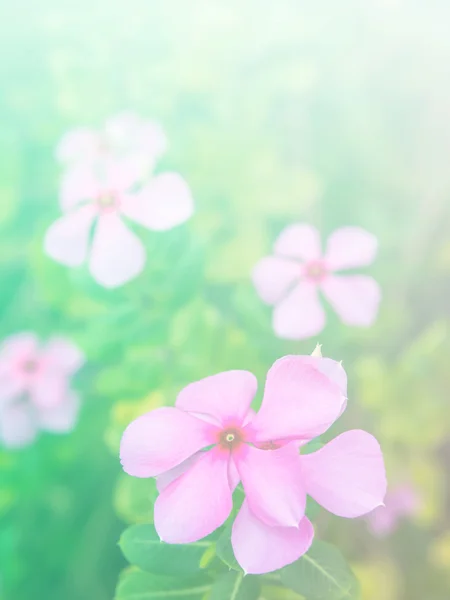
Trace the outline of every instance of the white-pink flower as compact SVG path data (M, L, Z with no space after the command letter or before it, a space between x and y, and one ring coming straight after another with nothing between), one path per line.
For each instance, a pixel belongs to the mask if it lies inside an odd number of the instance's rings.
M71 376L83 366L84 359L83 354L72 342L60 337L51 338L45 346L40 344L37 337L31 333L21 333L7 338L0 347L0 443L8 447L20 447L30 444L35 438L39 430L43 430L61 433L71 431L76 424L79 408L79 399L71 387Z
M76 164L95 164L110 160L126 161L133 166L136 174L140 178L146 175L154 166L155 162L165 151L167 147L167 139L161 126L157 123L143 119L131 112L126 111L118 114L108 119L100 130L80 127L70 131L64 135L57 147L56 154L58 160L67 166L72 166Z
M69 267L80 266L87 261L90 273L100 285L110 288L119 286L134 278L143 270L146 260L145 248L138 236L134 233L127 222L133 222L150 230L161 231L168 230L182 223L191 217L194 208L191 193L185 181L179 174L168 172L153 176L146 184L137 187L141 173L140 162L129 156L118 159L109 157L96 162L78 162L63 175L60 198L63 216L53 223L47 231L44 243L45 250L48 256Z
M300 455L299 447L327 430L342 413L346 404L346 374L339 362L315 356L287 356L275 362L268 372L262 405L257 415L249 408L258 388L256 378L248 371L227 371L190 384L179 393L175 407L159 408L133 421L123 434L120 453L123 470L136 477L156 477L159 493L154 509L155 529L166 543L190 543L207 536L226 521L233 508L232 493L241 480L246 498L234 522L231 540L236 558L246 573L258 574L276 570L296 560L309 549L314 535L313 526L305 515L307 493L333 514L349 518L366 514L382 503L387 488L382 454L378 442L367 432L356 430L343 433L316 452Z
M274 306L273 319L273 327L277 336L288 339L304 339L318 334L325 327L325 313L320 301L319 289L343 322L349 325L370 326L376 318L381 295L377 282L371 276L350 274L340 272L369 265L373 262L377 251L377 240L375 236L358 227L346 227L334 231L328 239L325 252L322 252L319 232L314 227L304 224L292 224L282 231L274 245L274 255L262 258L253 269L252 278L257 292L263 301Z

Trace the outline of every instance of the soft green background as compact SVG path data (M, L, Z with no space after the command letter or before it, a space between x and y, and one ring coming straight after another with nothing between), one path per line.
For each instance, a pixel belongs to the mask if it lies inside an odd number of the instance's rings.
M76 382L85 402L77 431L66 437L43 435L35 446L12 454L0 450L0 600L111 600L120 569L126 564L116 543L126 524L149 520L151 507L121 473L116 452L122 429L134 416L162 403L170 404L185 383L228 368L252 369L261 380L274 359L289 352L309 353L320 340L325 354L343 360L350 377L350 408L334 431L356 426L375 432L383 445L391 483L410 475L424 498L421 513L384 542L372 539L364 524L319 515L319 536L340 546L361 580L363 600L448 600L450 586L449 441L450 153L450 7L442 0L277 0L96 0L17 0L0 4L0 336L30 328L44 337L55 332L68 334L82 346L90 360ZM191 222L164 235L140 232L149 249L146 273L120 290L108 292L95 285L83 270L70 271L43 257L41 237L57 214L58 169L53 150L62 134L76 125L101 126L104 119L126 108L163 123L171 144L159 167L180 170L193 190L197 211ZM321 339L292 344L275 339L270 328L270 310L261 305L248 279L254 262L268 251L282 227L297 220L315 223L325 235L340 225L360 225L378 235L380 256L370 271L382 284L383 301L378 321L370 331L346 328L331 314ZM265 599L282 597L267 589Z

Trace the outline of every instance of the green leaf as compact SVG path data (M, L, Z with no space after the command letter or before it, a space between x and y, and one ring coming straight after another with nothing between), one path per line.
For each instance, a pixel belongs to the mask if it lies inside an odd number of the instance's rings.
M282 569L280 573L283 584L310 600L355 600L359 598L359 584L341 553L336 547L323 542L315 541L308 553L303 556L296 562Z
M119 544L126 559L132 564L145 571L162 575L188 576L196 574L202 570L201 564L203 555L210 549L212 541L205 539L189 544L168 544L161 542L153 525L149 524L133 525L122 534Z
M206 579L189 579L185 580L181 578L165 577L159 575L155 575L134 569L125 571L120 579L116 589L115 600L164 600L168 599L179 600L203 600L211 587L210 582Z
M208 600L257 600L260 592L260 585L256 577L248 576L244 576L242 573L232 572L224 575L215 581L215 582L212 586Z
M216 554L229 568L239 572L243 573L243 571L236 559L233 550L231 542L231 526L226 526L224 530L221 534L216 543Z

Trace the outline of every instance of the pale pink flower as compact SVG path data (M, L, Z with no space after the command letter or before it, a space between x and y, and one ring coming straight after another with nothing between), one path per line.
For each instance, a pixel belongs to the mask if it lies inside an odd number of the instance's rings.
M80 350L72 343L64 338L54 337L45 345L40 345L36 336L31 333L22 333L7 338L0 347L0 443L8 447L19 447L27 445L33 441L39 430L44 430L63 433L73 429L78 415L79 399L70 387L70 378L82 366L84 359Z
M159 231L169 230L189 219L193 212L193 200L189 189L183 178L176 173L166 172L155 176L137 190L133 189L137 176L134 161L105 161L94 170L91 165L79 164L69 169L63 178L60 198L63 215L52 224L46 232L44 245L47 255L59 262L70 267L80 266L87 260L90 273L100 285L110 288L119 286L134 278L143 270L146 260L146 253L143 243L127 224L128 219L150 230Z
M388 490L385 501L385 505L377 508L367 516L369 527L373 534L379 537L387 536L395 531L403 518L411 517L417 514L421 506L421 501L418 492L411 483L405 483Z
M336 273L340 271L370 265L374 260L377 250L377 238L359 227L347 227L336 230L328 239L325 252L322 252L319 233L314 227L304 224L293 224L282 231L274 245L274 255L262 258L253 269L252 278L256 289L263 302L275 306L273 316L273 328L278 337L290 339L302 339L317 335L325 326L325 313L319 298L319 289L343 322L349 325L368 326L375 321L381 294L377 283L371 276Z
M257 415L249 408L258 386L254 375L246 371L227 371L188 385L178 396L175 407L159 408L133 421L125 431L121 444L121 461L125 472L137 477L157 477L160 494L154 506L155 526L162 540L168 543L189 543L205 537L225 522L233 506L232 493L241 480L246 498L233 525L232 540L235 556L245 572L257 574L275 570L298 559L310 546L314 533L312 525L305 515L306 495L310 495L329 511L344 517L356 517L367 513L382 503L386 487L385 472L380 448L374 437L363 431L349 431L339 436L316 452L300 456L298 447L326 431L342 412L346 402L346 376L341 364L326 358L306 356L287 356L277 361L268 372L263 402Z
M56 154L59 161L69 166L80 164L89 165L101 163L105 160L125 160L132 165L138 179L147 174L154 166L155 162L165 151L167 147L167 139L160 125L152 121L145 120L131 112L122 112L108 119L102 128L98 130L84 127L77 128L64 135L57 147Z

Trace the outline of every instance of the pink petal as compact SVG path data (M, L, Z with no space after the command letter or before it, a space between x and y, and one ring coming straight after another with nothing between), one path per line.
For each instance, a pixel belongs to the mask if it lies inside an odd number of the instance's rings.
M321 246L319 233L315 227L305 224L293 224L284 229L277 239L274 246L275 254L282 256L300 259L303 261L308 261L321 258Z
M100 137L98 133L90 129L81 127L70 131L62 137L56 149L56 157L61 162L72 162L77 161L84 162L92 160L97 156L100 148Z
M44 244L44 248L47 255L54 260L68 266L73 267L80 266L86 259L88 248L91 228L96 215L94 207L90 205L80 208L58 219L50 226L45 235Z
M155 527L161 539L168 543L190 543L198 540L208 535L223 524L228 517L232 509L232 494L227 480L229 453L215 448L206 453L184 474L166 488L156 500L154 508L154 519Z
M345 227L335 231L328 239L325 257L325 261L328 267L332 270L336 270L367 266L374 261L378 247L378 242L376 237L372 234L359 227Z
M105 133L113 150L120 151L124 153L140 153L147 156L147 162L151 159L157 158L165 152L167 145L167 140L163 130L159 124L151 121L147 121L142 119L130 111L125 111L109 118L105 125Z
M73 374L81 368L85 361L85 357L79 348L69 340L61 337L54 337L50 339L43 352L43 355L50 365L68 374Z
M68 391L67 384L67 379L63 374L46 369L31 383L30 396L31 402L36 406L42 408L50 408L57 407L64 399Z
M292 261L281 258L269 256L261 259L254 268L252 274L252 280L258 294L265 303L270 304L275 304L285 296L294 283L300 280L301 274L301 268L299 264Z
M277 570L295 561L308 551L314 536L314 528L308 519L304 517L297 528L291 527L270 527L257 519L249 508L248 502L244 501L233 525L231 541L236 559L246 574L262 574Z
M37 432L36 424L33 418L33 414L28 405L24 403L14 403L2 407L0 413L0 444L8 448L18 448L26 446L33 442L36 436Z
M0 346L0 405L11 400L24 393L27 389L28 381L21 371L20 364L30 360L34 360L38 354L38 338L33 334L27 332L13 335L6 339Z
M376 281L372 277L361 275L356 275L352 276L330 276L325 279L321 285L324 294L329 302L343 322L349 325L362 326L370 326L376 318L381 297L380 289Z
M40 428L47 431L58 433L66 433L72 431L75 427L77 421L80 405L79 397L74 392L69 392L63 400L57 405L53 407L40 409L37 414L37 422Z
M34 333L28 332L15 334L4 340L0 347L0 362L14 360L25 360L30 357L34 357L38 350L38 345L39 345L37 336Z
M160 493L166 489L171 483L177 479L192 467L203 454L203 451L199 451L188 458L178 465L171 469L162 473L158 476L156 481L157 489Z
M276 450L262 450L252 446L246 445L241 446L233 455L246 495L249 506L254 515L269 526L280 526L297 527L304 515L306 503L306 494L303 486L298 449L294 444L289 444Z
M200 450L214 443L217 432L217 428L210 424L194 417L177 408L169 407L162 407L140 417L131 423L126 429L122 438L120 452L121 462L124 469L128 474L138 477L148 477L157 476L175 467Z
M122 211L124 215L141 225L151 230L168 230L188 220L193 215L194 205L190 190L183 178L176 173L164 173L155 177L137 193L129 196L123 202Z
M304 339L318 334L323 328L325 324L325 313L319 301L316 284L305 281L302 281L275 307L273 317L273 327L275 332L278 337L286 339Z
M386 478L383 458L380 447L376 439L366 431L354 430L343 433L316 452L301 456L303 475L307 493L327 510L339 516L353 518L366 514L382 504L386 493Z
M283 439L298 439L309 440L325 432L340 414L343 400L343 394L341 388L318 368L311 363L311 356L295 356L291 355L282 358L275 362L268 373L262 406L254 420L247 426L255 442L260 442Z
M79 204L84 202L91 201L98 197L102 191L102 185L98 175L90 164L77 164L66 171L62 177L59 196L61 208L65 211L71 210Z
M241 425L247 415L251 403L257 391L257 379L253 374L247 371L233 370L210 376L186 386L179 394L176 401L176 406L181 409L196 413L202 413L212 416L220 423L224 425L230 423L237 425Z
M97 282L104 287L111 288L117 287L136 277L144 269L146 258L145 249L138 237L125 225L116 213L103 214L99 219L93 240L89 264L89 268L92 275Z
M345 411L347 404L347 376L341 362L335 361L335 360L323 357L318 357L310 356L310 364L312 365L329 378L330 380L338 385L342 393L342 399L341 410L339 416Z

